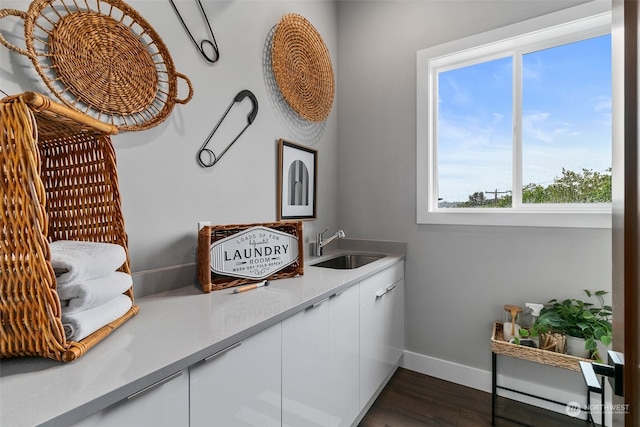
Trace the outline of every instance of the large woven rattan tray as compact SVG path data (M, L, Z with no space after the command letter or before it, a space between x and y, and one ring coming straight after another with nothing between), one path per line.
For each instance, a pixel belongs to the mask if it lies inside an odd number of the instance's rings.
M566 354L514 344L504 340L503 333L503 323L494 321L491 339L491 348L492 352L524 360L532 361L538 363L576 371L580 371L579 361L586 361L590 362L594 360L590 360Z
M329 52L319 33L307 19L300 15L291 13L283 16L277 24L272 43L272 65L275 79L283 97L295 112L303 118L315 122L321 122L327 119L334 101L335 83L332 64Z
M49 90L65 105L100 121L111 124L123 131L143 130L156 126L168 117L176 103L184 104L190 100L193 94L193 89L187 76L176 71L167 47L152 26L135 10L121 0L36 0L31 3L27 12L13 9L0 9L0 20L10 15L24 19L25 49L13 45L0 35L0 42L8 48L29 58ZM178 77L186 82L189 92L185 99L178 99Z

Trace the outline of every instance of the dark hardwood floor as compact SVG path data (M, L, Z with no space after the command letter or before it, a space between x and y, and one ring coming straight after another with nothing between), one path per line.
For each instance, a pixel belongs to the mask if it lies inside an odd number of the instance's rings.
M391 427L436 426L483 427L491 425L491 394L404 369L399 367L394 375L359 425L359 427ZM497 403L497 414L537 427L586 427L592 425L585 421L504 398L499 397ZM496 418L496 426L516 426L519 424Z

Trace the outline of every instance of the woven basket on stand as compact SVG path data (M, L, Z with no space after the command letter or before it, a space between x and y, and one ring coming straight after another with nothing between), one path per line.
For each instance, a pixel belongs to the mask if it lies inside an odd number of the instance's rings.
M27 12L13 9L0 9L0 19L10 16L23 18L26 50L9 43L0 33L0 42L8 48L29 58L48 89L65 105L100 121L114 125L121 131L134 131L147 129L158 125L168 117L176 103L186 104L193 96L193 88L187 76L176 71L167 47L152 26L135 10L121 0L97 0L80 2L73 0L33 0ZM185 99L178 99L178 77L186 82L189 92Z
M505 341L503 334L503 324L500 322L494 322L490 344L492 352L497 354L501 354L520 359L569 370L580 371L580 361L584 361L593 362L593 360L578 357L567 354L519 345Z
M127 260L119 270L130 274L127 240L121 208L114 151L110 137L118 129L56 103L37 93L27 92L0 101L0 247L0 357L39 356L62 361L75 360L138 312L138 307L134 306L122 317L77 342L66 340L61 321L61 306L56 290L56 280L50 261L49 242L59 240L78 240L120 244L125 250ZM131 287L125 294L133 300L133 291Z

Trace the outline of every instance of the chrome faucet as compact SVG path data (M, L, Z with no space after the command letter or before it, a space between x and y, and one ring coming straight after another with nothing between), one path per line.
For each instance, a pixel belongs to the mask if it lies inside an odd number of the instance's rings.
M341 239L345 237L345 234L343 230L339 230L333 235L325 240L324 241L323 234L329 230L327 227L323 232L317 233L316 238L316 256L322 256L323 251L323 247L327 245L336 239Z

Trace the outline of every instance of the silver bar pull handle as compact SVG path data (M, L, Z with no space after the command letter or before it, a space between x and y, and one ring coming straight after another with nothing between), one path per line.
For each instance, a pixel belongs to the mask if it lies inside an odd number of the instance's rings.
M321 305L325 302L329 300L329 298L326 298L322 300L315 303L311 306L308 308L315 308Z
M204 359L204 362L208 362L217 358L231 350L241 345L243 341L239 341L209 356Z
M179 371L171 375L136 392L130 395L125 399L129 400L135 398L150 391L155 388L172 380L182 375L183 371Z
M348 288L344 288L346 289L343 289L337 292L330 296L332 297L336 297L340 295L345 292Z
M396 285L397 284L391 284L393 285L389 285L386 289L387 291L391 291L391 290L395 289Z
M377 291L375 295L376 299L381 297L385 295L387 293L387 289L383 289L381 290Z

